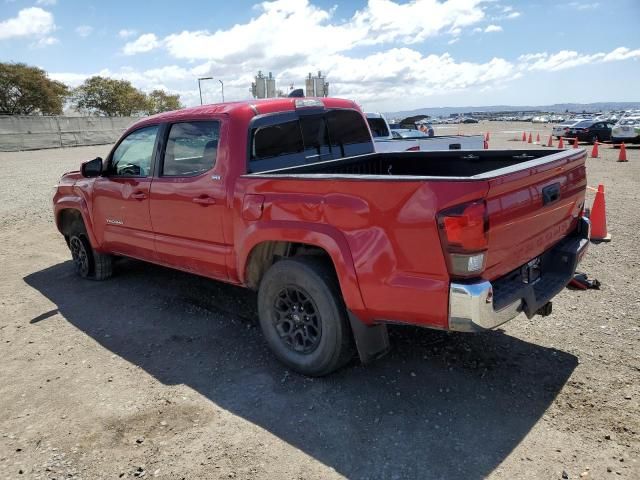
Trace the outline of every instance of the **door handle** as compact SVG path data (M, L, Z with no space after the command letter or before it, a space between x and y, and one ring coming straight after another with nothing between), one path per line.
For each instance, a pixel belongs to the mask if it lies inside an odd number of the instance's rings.
M543 188L542 191L543 205L547 205L555 202L560 199L561 193L560 183L556 183Z
M201 205L204 206L212 205L216 203L215 199L211 197L207 196L201 196L199 197L194 197L192 200L193 202Z
M141 191L137 191L132 194L131 197L137 200L143 200L147 198L147 194Z

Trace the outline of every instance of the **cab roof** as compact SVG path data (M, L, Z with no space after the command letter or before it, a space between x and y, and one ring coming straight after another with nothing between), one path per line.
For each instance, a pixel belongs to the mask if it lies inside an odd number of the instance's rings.
M296 109L295 101L302 98L281 97L283 98L257 99L204 105L166 112L146 117L136 122L127 129L128 132L146 125L152 125L163 123L208 119L215 115L225 114L230 115L251 116L260 115L270 113L292 111ZM323 103L326 108L344 108L359 109L358 105L350 100L334 98L301 97L307 99L312 98Z

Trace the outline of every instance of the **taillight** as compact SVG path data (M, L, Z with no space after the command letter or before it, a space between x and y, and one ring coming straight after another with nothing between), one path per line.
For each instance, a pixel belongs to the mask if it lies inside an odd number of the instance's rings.
M488 217L485 201L475 201L441 211L438 215L438 227L450 274L457 277L470 277L479 275L485 269L486 251L488 244Z

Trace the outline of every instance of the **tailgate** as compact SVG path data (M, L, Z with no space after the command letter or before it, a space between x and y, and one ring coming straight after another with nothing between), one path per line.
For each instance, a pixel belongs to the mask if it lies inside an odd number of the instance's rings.
M565 151L518 165L489 180L489 188L486 200L489 219L488 248L484 278L492 280L502 276L541 254L559 241L576 227L578 217L583 207L586 185L585 150Z

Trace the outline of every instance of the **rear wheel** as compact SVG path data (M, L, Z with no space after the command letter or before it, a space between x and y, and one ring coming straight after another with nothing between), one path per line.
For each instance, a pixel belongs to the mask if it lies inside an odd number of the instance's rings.
M345 307L342 300L338 283L332 268L320 259L312 257L301 257L282 260L274 264L266 273L261 282L258 297L258 309L261 327L268 344L278 359L295 371L309 376L320 376L328 374L345 365L353 356L353 344Z
M597 135L593 135L591 139L591 143L594 144L597 142L600 142L599 136Z
M93 249L89 241L84 225L75 224L72 228L68 238L68 244L70 249L75 270L80 277L98 280L103 280L109 278L112 274L113 258L111 255L99 253Z

